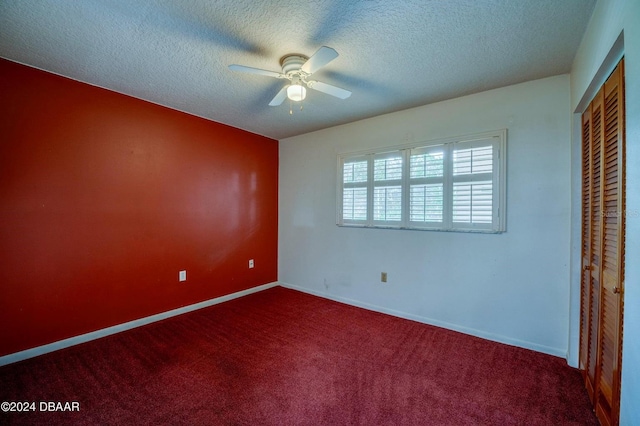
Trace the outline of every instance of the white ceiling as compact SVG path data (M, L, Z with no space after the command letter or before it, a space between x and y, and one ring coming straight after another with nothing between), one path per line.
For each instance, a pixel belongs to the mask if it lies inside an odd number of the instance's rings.
M280 139L352 121L526 81L568 72L596 0L183 0L0 0L0 56L8 59L270 137ZM277 108L267 104L287 81L229 71L228 64L240 64L280 72L279 59L290 52L310 56L323 44L336 49L340 56L312 76L316 79L353 91L353 95L344 101L316 91L310 91L301 112L297 107L290 116L288 100Z

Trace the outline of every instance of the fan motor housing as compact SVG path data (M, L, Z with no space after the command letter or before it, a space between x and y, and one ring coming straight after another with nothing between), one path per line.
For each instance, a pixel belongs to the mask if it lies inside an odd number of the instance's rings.
M280 63L282 67L282 72L286 75L298 73L300 69L308 59L308 57L301 55L294 54L290 55L287 55L281 58Z

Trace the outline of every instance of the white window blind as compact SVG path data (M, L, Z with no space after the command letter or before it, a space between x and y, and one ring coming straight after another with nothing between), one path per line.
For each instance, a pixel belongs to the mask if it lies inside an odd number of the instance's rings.
M433 147L412 149L410 152L409 191L410 202L409 209L409 220L415 227L441 227L444 219L444 164L446 147L442 145Z
M361 222L367 220L367 194L368 190L367 186L368 176L368 162L366 158L354 158L349 161L344 163L343 172L343 195L342 199L343 209L343 219L348 222Z
M483 229L491 227L494 219L494 210L493 189L495 185L493 177L494 153L494 145L492 139L485 139L475 141L454 143L452 148L453 185L452 202L452 220L455 228Z
M402 182L403 160L401 151L391 153L379 154L374 155L373 162L374 166L373 211L373 220L378 223L389 222L400 222L402 219Z
M505 208L506 130L400 147L383 152L373 152L339 155L339 163L337 223L343 225L460 231L503 232L505 228Z

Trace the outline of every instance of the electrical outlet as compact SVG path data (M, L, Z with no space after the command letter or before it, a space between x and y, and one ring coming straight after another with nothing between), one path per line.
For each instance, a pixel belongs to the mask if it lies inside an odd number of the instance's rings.
M249 262L249 268L254 268L254 259L250 259Z
M381 282L386 283L387 281L387 273L385 272L381 272Z
M187 281L186 280L186 270L181 270L183 271L179 271L179 282Z

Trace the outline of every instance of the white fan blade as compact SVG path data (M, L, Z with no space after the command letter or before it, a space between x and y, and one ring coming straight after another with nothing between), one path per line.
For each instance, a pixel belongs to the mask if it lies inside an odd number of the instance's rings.
M337 97L341 99L345 99L351 96L352 92L329 84L317 81L308 81L308 87L315 90Z
M334 49L324 46L322 46L302 65L301 70L308 74L312 74L322 67L326 65L337 57L338 57L338 53Z
M229 69L233 71L249 73L271 77L278 78L283 78L284 76L280 73L261 69L240 65L232 64L234 65L229 65Z
M278 106L282 104L282 102L286 99L287 95L287 89L290 85L285 85L272 100L269 104L269 106Z

